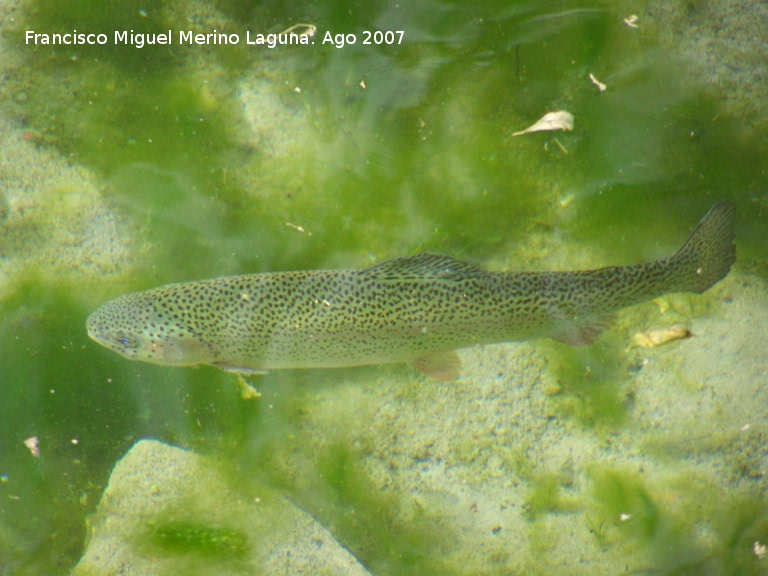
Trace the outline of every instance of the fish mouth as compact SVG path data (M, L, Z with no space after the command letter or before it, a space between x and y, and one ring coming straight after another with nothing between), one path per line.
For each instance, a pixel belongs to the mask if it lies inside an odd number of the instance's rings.
M94 327L90 326L87 326L87 333L90 339L97 343L102 344L103 340L100 334L96 331Z
M95 318L96 312L90 314L86 320L86 328L88 336L94 341L103 345L108 345L108 339L105 335L105 331L101 329Z
M101 331L96 327L91 325L87 325L87 333L90 339L95 342L101 345L109 347L111 350L113 347L111 344Z

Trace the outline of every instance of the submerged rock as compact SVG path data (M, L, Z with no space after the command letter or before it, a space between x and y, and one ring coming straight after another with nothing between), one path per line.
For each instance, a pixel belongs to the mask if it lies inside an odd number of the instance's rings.
M30 140L26 140L0 110L0 178L4 187L0 197L0 299L14 292L25 279L34 277L52 285L80 285L84 282L118 277L131 267L130 239L125 227L104 200L98 179L86 169L69 164L57 153L37 146Z
M310 516L279 495L255 482L248 487L249 497L233 490L211 462L193 453L152 440L141 440L116 465L92 523L92 535L83 557L73 571L73 575L115 574L148 576L173 573L223 576L233 574L322 574L367 575L367 570Z

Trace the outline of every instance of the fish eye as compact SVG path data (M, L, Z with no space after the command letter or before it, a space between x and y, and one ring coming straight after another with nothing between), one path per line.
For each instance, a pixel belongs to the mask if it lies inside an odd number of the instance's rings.
M137 340L123 333L118 333L113 336L114 342L118 345L124 347L131 348L135 348L137 345Z

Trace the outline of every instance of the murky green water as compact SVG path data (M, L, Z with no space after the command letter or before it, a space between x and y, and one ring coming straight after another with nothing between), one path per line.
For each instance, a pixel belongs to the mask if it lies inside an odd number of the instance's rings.
M38 2L25 6L6 27L5 53L21 60L8 79L6 112L27 140L89 170L131 251L106 274L50 272L44 265L24 264L30 230L57 230L51 223L72 217L78 203L51 204L49 221L13 224L13 212L1 208L0 257L15 264L3 280L0 305L0 574L64 574L79 560L86 540L88 524L115 463L139 438L153 438L220 458L238 479L254 475L282 491L326 526L373 574L463 574L443 548L455 538L450 522L399 524L403 494L382 492L364 470L365 453L328 428L319 454L311 453L306 422L319 392L333 396L335 389L379 387L382 378L402 381L405 389L431 385L407 366L275 373L257 381L262 398L243 402L232 377L212 368L178 369L132 363L88 341L83 325L88 313L112 296L169 282L257 271L363 266L428 249L495 267L539 269L592 267L649 260L672 253L711 204L725 198L738 204L738 249L743 268L765 279L768 229L764 137L747 129L737 107L723 105L722 94L685 74L659 23L631 3L572 2L250 3L223 1L211 6L179 2L150 9L136 2ZM552 416L609 436L633 418L613 386L626 342L602 345L587 358L554 349L572 402L552 403ZM113 29L155 30L226 27L240 34L278 32L297 22L316 23L315 46L276 47L232 46L114 47ZM690 565L676 559L653 533L661 515L640 480L597 470L606 508L641 510L645 524L620 536L648 548L647 573L680 574L678 566L701 566L689 548ZM42 31L95 30L110 33L109 47L32 47L23 43L25 28ZM531 481L531 517L585 509L586 503L557 500L555 483L518 468L518 477ZM766 566L722 538L708 553L722 574L755 574ZM761 479L735 516L721 519L766 539L764 485ZM548 112L564 108L575 116L575 130L511 137ZM404 30L402 45L362 45L362 29ZM326 31L358 33L358 43L341 48L320 44ZM603 368L588 387L568 377L596 358ZM688 537L688 525L664 532L670 549ZM22 440L38 436L41 456L34 459ZM602 527L595 527L597 546L616 546L616 535L602 542ZM641 15L640 30L621 23L633 11ZM590 72L609 87L602 94L589 79ZM512 560L493 573L510 573ZM54 242L83 242L55 235Z

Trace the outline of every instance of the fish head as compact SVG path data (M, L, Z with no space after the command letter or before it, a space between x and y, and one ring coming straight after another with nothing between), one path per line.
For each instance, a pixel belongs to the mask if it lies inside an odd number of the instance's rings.
M194 329L182 320L168 316L166 312L153 296L151 291L128 294L106 303L92 313L86 321L87 332L91 339L105 347L129 359L156 364L181 366L208 363L216 358L215 348L199 336Z

